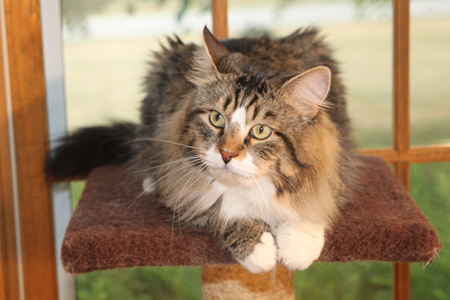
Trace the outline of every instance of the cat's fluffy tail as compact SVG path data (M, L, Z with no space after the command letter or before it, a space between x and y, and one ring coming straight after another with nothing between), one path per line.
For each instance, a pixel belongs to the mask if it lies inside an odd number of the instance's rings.
M84 178L96 167L108 164L121 163L133 158L132 140L135 139L137 125L128 123L114 123L113 125L106 127L101 126L82 128L70 135L61 139L61 145L56 148L51 154L46 163L45 169L48 175L51 180L67 180L77 178Z

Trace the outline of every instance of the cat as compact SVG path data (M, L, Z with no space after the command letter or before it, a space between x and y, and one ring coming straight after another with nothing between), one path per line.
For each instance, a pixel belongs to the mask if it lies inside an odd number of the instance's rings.
M354 179L353 156L354 145L346 109L345 92L339 76L337 64L331 56L331 51L313 27L299 30L284 38L274 39L267 35L257 38L243 38L218 41L205 26L203 33L203 45L185 44L178 38L169 40L169 47L156 54L146 81L147 95L141 105L141 124L116 123L111 126L84 128L65 138L49 159L46 172L54 179L61 179L86 176L94 167L110 163L132 162L133 169L142 182L144 192L157 194L178 221L211 232L244 268L254 273L270 271L279 261L291 270L306 269L319 257L323 247L325 233L339 213L339 209L349 199L349 191Z

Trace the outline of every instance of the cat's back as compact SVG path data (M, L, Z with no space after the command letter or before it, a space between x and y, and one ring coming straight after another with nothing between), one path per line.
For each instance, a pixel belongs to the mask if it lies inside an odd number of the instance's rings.
M286 37L275 39L267 35L260 37L255 37L223 40L221 41L231 52L239 52L258 61L262 62L269 67L284 72L302 72L319 65L324 65L330 67L335 72L339 71L335 69L336 63L332 58L332 54L330 49L323 41L316 28L309 28L302 30L298 30Z

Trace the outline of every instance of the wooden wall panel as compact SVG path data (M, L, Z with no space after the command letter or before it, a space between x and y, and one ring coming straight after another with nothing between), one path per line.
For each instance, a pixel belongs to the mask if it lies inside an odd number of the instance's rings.
M15 144L16 150L19 201L23 259L25 294L26 299L35 299L50 300L57 299L56 271L51 192L50 187L43 172L43 167L48 145L45 87L42 51L42 44L39 0L5 0L5 6L11 85L11 92L13 107Z
M6 89L5 74L4 72L5 68L3 58L4 54L3 49L0 44L0 300L14 300L19 299L19 289L15 233L13 191L11 177L11 171L8 127ZM0 42L2 39L2 33L0 30Z

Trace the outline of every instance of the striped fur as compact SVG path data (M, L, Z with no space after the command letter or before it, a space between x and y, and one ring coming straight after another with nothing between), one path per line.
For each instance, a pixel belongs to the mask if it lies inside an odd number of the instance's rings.
M236 259L253 272L267 271L275 265L277 258L291 269L305 269L319 256L323 243L324 231L329 227L347 197L349 186L353 183L352 156L353 145L350 135L349 121L346 113L344 92L336 62L331 57L331 52L313 28L295 32L286 38L274 39L267 36L225 40L220 43L205 29L203 46L189 45L169 39L169 47L156 54L146 81L147 95L141 107L141 122L125 143L132 153L135 172L142 179L145 192L157 193L163 204L172 210L174 220L187 223L212 232L223 245L229 249ZM271 127L271 134L267 139L258 140L250 133L255 124ZM211 111L219 112L225 120L224 126L217 128L210 121ZM95 141L88 146L95 149ZM120 141L123 145L125 137L121 136Z
M205 38L205 46L184 45L180 42L171 42L171 47L158 54L147 82L149 93L143 104L142 124L139 130L140 141L136 163L136 170L146 170L144 177L152 179L163 203L174 211L174 218L212 231L223 244L229 248L238 260L245 261L259 242L262 233L269 231L276 237L277 228L289 223L301 228L304 221L320 225L320 234L331 225L340 205L345 202L352 176L352 164L351 153L353 146L349 133L349 123L345 110L345 99L336 64L330 55L330 51L318 36L315 29L305 29L282 39L261 38L226 40L219 46L209 34ZM317 66L325 66L332 71L331 87L326 100L311 115L293 102L287 85L300 74ZM249 134L251 127L258 124L269 125L274 131L267 140L258 141ZM225 128L215 128L208 120L210 111L217 111L226 118ZM221 160L220 149L239 154L226 164Z

